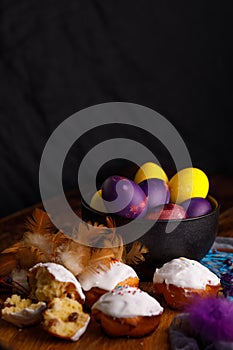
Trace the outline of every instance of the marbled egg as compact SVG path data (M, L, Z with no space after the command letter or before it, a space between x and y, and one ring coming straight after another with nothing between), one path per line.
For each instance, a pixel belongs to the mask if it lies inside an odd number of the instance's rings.
M209 201L205 198L198 197L194 197L185 201L180 204L185 210L186 212L186 217L189 218L196 217L200 216L205 215L211 212L212 208L212 207Z
M178 220L185 219L186 217L186 213L184 209L181 205L170 203L168 204L162 205L155 208L146 214L145 218L151 220Z
M104 182L102 186L102 198L106 201L105 205L109 212L114 213L127 218L133 219L139 216L141 217L145 214L147 205L147 198L145 194L141 188L133 181L127 178L122 176L115 175L107 178Z

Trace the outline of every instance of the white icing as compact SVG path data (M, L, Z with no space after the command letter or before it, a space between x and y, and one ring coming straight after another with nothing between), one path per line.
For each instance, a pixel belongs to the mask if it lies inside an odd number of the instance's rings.
M50 274L54 276L55 280L60 281L58 282L63 282L67 283L71 282L75 286L76 290L79 294L82 300L85 300L85 296L83 293L81 286L79 282L73 274L67 269L62 265L55 263L50 262L46 263L39 263L34 266L29 270L32 271L34 270L32 269L36 269L39 267L46 267Z
M90 318L89 315L87 321L84 326L77 331L74 336L71 337L72 342L73 341L77 341L86 330L87 327L90 321Z
M134 287L125 286L123 287L118 287L107 293L101 296L96 303L92 306L92 310L95 309L99 310L105 314L110 316L119 318L124 317L147 316L153 316L161 314L163 311L163 309L156 299L152 297L147 293L139 289Z
M3 310L2 314L2 318L6 321L11 323L19 327L34 325L40 322L42 318L42 312L44 311L46 307L46 303L42 302L40 302L39 301L37 309L33 309L29 307L27 307L17 312L13 312L7 311L7 308Z
M156 268L153 278L153 283L162 283L164 282L168 285L172 284L178 287L187 288L201 289L205 289L206 285L210 285L215 286L219 284L220 280L217 275L216 275L207 268L197 261L188 259L183 257L179 257L181 258L174 259L169 262L165 263L161 268Z
M84 291L89 291L91 288L96 287L109 291L113 289L118 283L126 280L131 277L133 278L138 277L136 273L133 268L125 264L118 261L113 261L110 265L110 269L104 269L100 267L95 270L91 271L84 272L78 276L81 285Z

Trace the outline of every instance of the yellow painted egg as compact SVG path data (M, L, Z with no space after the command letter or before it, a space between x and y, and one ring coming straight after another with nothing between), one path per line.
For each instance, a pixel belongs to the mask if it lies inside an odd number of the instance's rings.
M105 212L106 210L102 197L102 189L101 189L95 193L91 199L90 206L91 208L101 212Z
M176 173L169 181L170 199L171 203L180 203L188 199L195 197L199 197L204 198L207 196L209 189L209 181L207 175L201 170L197 168L185 168Z
M156 163L150 162L146 162L140 167L135 176L134 181L134 182L139 183L147 179L154 178L156 178L161 179L167 183L168 183L168 178L166 174L162 168L158 165Z

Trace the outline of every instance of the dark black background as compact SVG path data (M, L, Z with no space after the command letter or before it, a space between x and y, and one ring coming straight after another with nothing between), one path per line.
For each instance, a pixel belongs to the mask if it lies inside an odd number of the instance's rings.
M121 101L137 103L151 108L162 114L175 126L187 145L194 165L201 168L208 174L233 174L232 153L232 129L230 124L232 113L232 81L230 77L232 65L232 18L231 1L140 1L114 0L103 1L71 0L67 1L55 0L40 1L26 0L1 0L0 42L0 115L1 120L0 135L1 162L0 175L0 215L3 216L40 201L38 181L38 171L41 154L49 136L60 123L72 114L84 108L104 102ZM74 186L72 175L73 167L91 146L105 138L113 136L116 132L113 128L108 131L104 129L79 142L80 152L76 152L76 159L71 158L64 181L66 190ZM168 164L166 157L153 140L142 135L141 142L149 146L162 163ZM122 137L134 137L133 129L124 129L119 132Z

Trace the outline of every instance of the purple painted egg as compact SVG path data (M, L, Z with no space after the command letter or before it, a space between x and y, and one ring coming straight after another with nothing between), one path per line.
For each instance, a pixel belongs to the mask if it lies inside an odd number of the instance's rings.
M106 201L105 205L108 211L127 218L133 219L139 216L141 217L145 215L147 204L147 198L145 194L141 188L133 181L125 177L115 175L107 178L104 182L102 186L102 198Z
M147 197L148 203L147 201L147 206L148 208L152 208L156 207L160 205L168 204L170 199L170 194L168 186L165 181L162 180L157 178L150 178L139 183L139 185L144 192Z
M210 203L207 199L199 197L195 197L193 198L192 198L182 202L180 205L185 209L186 213L186 217L189 218L201 216L207 214L212 211L212 207Z

